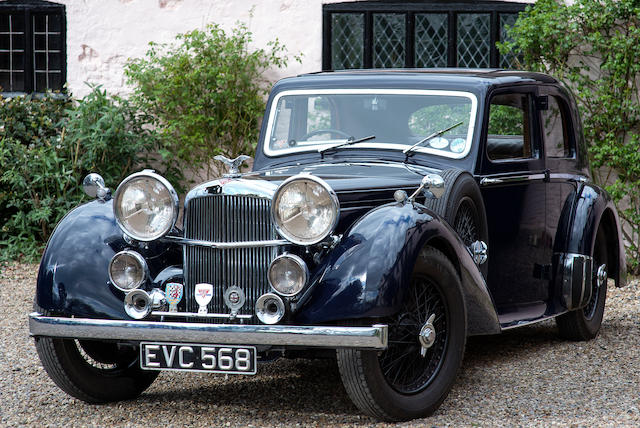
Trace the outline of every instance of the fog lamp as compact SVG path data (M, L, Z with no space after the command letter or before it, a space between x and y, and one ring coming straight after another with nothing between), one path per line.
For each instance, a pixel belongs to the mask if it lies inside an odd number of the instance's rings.
M139 253L129 250L125 250L114 255L109 265L108 273L111 283L117 288L125 292L139 287L143 284L147 277L148 268L144 259Z
M271 286L278 294L289 297L296 295L303 289L307 282L308 278L308 269L305 262L298 256L291 254L283 254L272 261L268 271L268 280Z

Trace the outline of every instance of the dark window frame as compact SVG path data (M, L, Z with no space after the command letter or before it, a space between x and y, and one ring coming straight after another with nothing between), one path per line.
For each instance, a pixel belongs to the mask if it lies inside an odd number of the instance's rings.
M52 88L51 90L62 92L66 92L65 87L67 80L67 49L66 38L67 34L66 5L40 0L9 0L0 2L0 15L24 15L24 31L24 90L13 91L3 88L0 93L5 96L13 94L36 93L43 93L43 91L36 91L36 83L34 78L35 70L34 58L35 54L33 20L35 16L46 14L47 15L60 15L60 36L61 42L59 56L60 54L60 87Z
M425 13L448 13L447 67L457 67L457 15L468 13L490 13L490 68L499 68L500 56L495 45L500 38L500 14L512 14L524 11L530 3L516 3L496 1L482 1L460 0L453 2L428 0L420 2L393 2L363 1L327 4L323 4L323 34L322 67L323 71L333 71L331 46L332 38L332 15L338 13L364 13L364 43L363 68L368 69L373 68L373 15L383 13L396 14L400 13L405 15L406 38L405 43L405 68L415 68L415 15Z

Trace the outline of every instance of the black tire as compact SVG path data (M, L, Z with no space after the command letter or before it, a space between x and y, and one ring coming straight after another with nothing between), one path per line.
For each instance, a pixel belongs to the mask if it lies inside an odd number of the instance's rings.
M600 227L597 233L593 251L592 250L593 264L592 291L591 299L584 308L571 311L556 317L556 322L561 337L569 340L580 341L590 340L596 337L600 329L602 323L606 301L607 287L607 281L598 287L597 272L601 265L607 266L608 261L607 256L606 236L602 227Z
M426 199L425 205L445 219L458 234L467 247L477 240L483 241L489 246L489 237L485 206L479 187L474 178L467 172L456 169L448 169L441 174L445 183L445 192L440 199ZM486 279L488 272L488 261L478 267Z
M390 421L401 421L428 416L438 408L450 391L462 361L466 342L466 313L460 281L455 268L442 252L427 246L421 253L416 263L401 311L389 320L385 320L389 326L389 347L382 352L347 349L337 349L338 366L345 389L353 402L362 412L379 419ZM421 346L418 340L418 333L431 313L436 315L433 325L436 332L435 342L428 348L424 357L420 355Z
M138 396L151 385L157 376L159 372L142 370L139 366L139 353L137 348L120 348L116 343L46 337L35 337L35 343L36 349L44 368L55 384L68 394L83 401L90 403L104 403L132 399Z

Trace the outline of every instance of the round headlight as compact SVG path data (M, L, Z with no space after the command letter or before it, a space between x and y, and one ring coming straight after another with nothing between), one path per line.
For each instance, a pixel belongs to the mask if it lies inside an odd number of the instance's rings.
M296 295L303 289L307 282L308 274L308 269L305 262L298 256L291 254L283 254L272 261L268 271L268 280L272 288L278 293L284 296L290 297Z
M126 234L139 241L149 241L160 238L170 231L175 224L178 214L178 197L174 189L166 179L150 171L145 171L128 176L118 187L115 194L113 207L116 220Z
M114 255L109 265L108 273L111 283L117 288L125 292L137 288L145 282L147 275L147 266L143 257L138 253L133 251L125 250Z
M288 179L281 184L275 193L271 210L273 221L280 235L295 244L302 245L311 245L319 242L326 238L333 230L337 224L339 213L339 202L335 193L326 182L314 176L308 175L302 176L298 175Z

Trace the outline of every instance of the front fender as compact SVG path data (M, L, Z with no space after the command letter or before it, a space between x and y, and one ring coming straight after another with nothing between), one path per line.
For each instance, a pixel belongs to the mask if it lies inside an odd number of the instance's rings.
M41 308L63 316L72 316L92 318L129 319L124 310L123 303L124 293L109 283L108 266L113 255L121 250L132 247L124 241L121 229L117 226L113 213L112 202L93 201L76 208L67 214L59 223L50 238L41 260L38 274L36 294L36 304ZM181 264L179 251L163 243L151 243L145 248L133 248L146 258L152 278L165 266Z
M378 318L392 315L399 310L418 254L425 245L432 245L444 252L452 261L460 275L467 308L470 334L488 334L500 332L497 314L484 280L467 249L457 235L444 220L423 206L419 205L392 203L372 210L356 222L346 233L340 244L335 248L322 266L317 270L312 282L311 295L296 314L296 321L307 323L323 323L347 319Z

